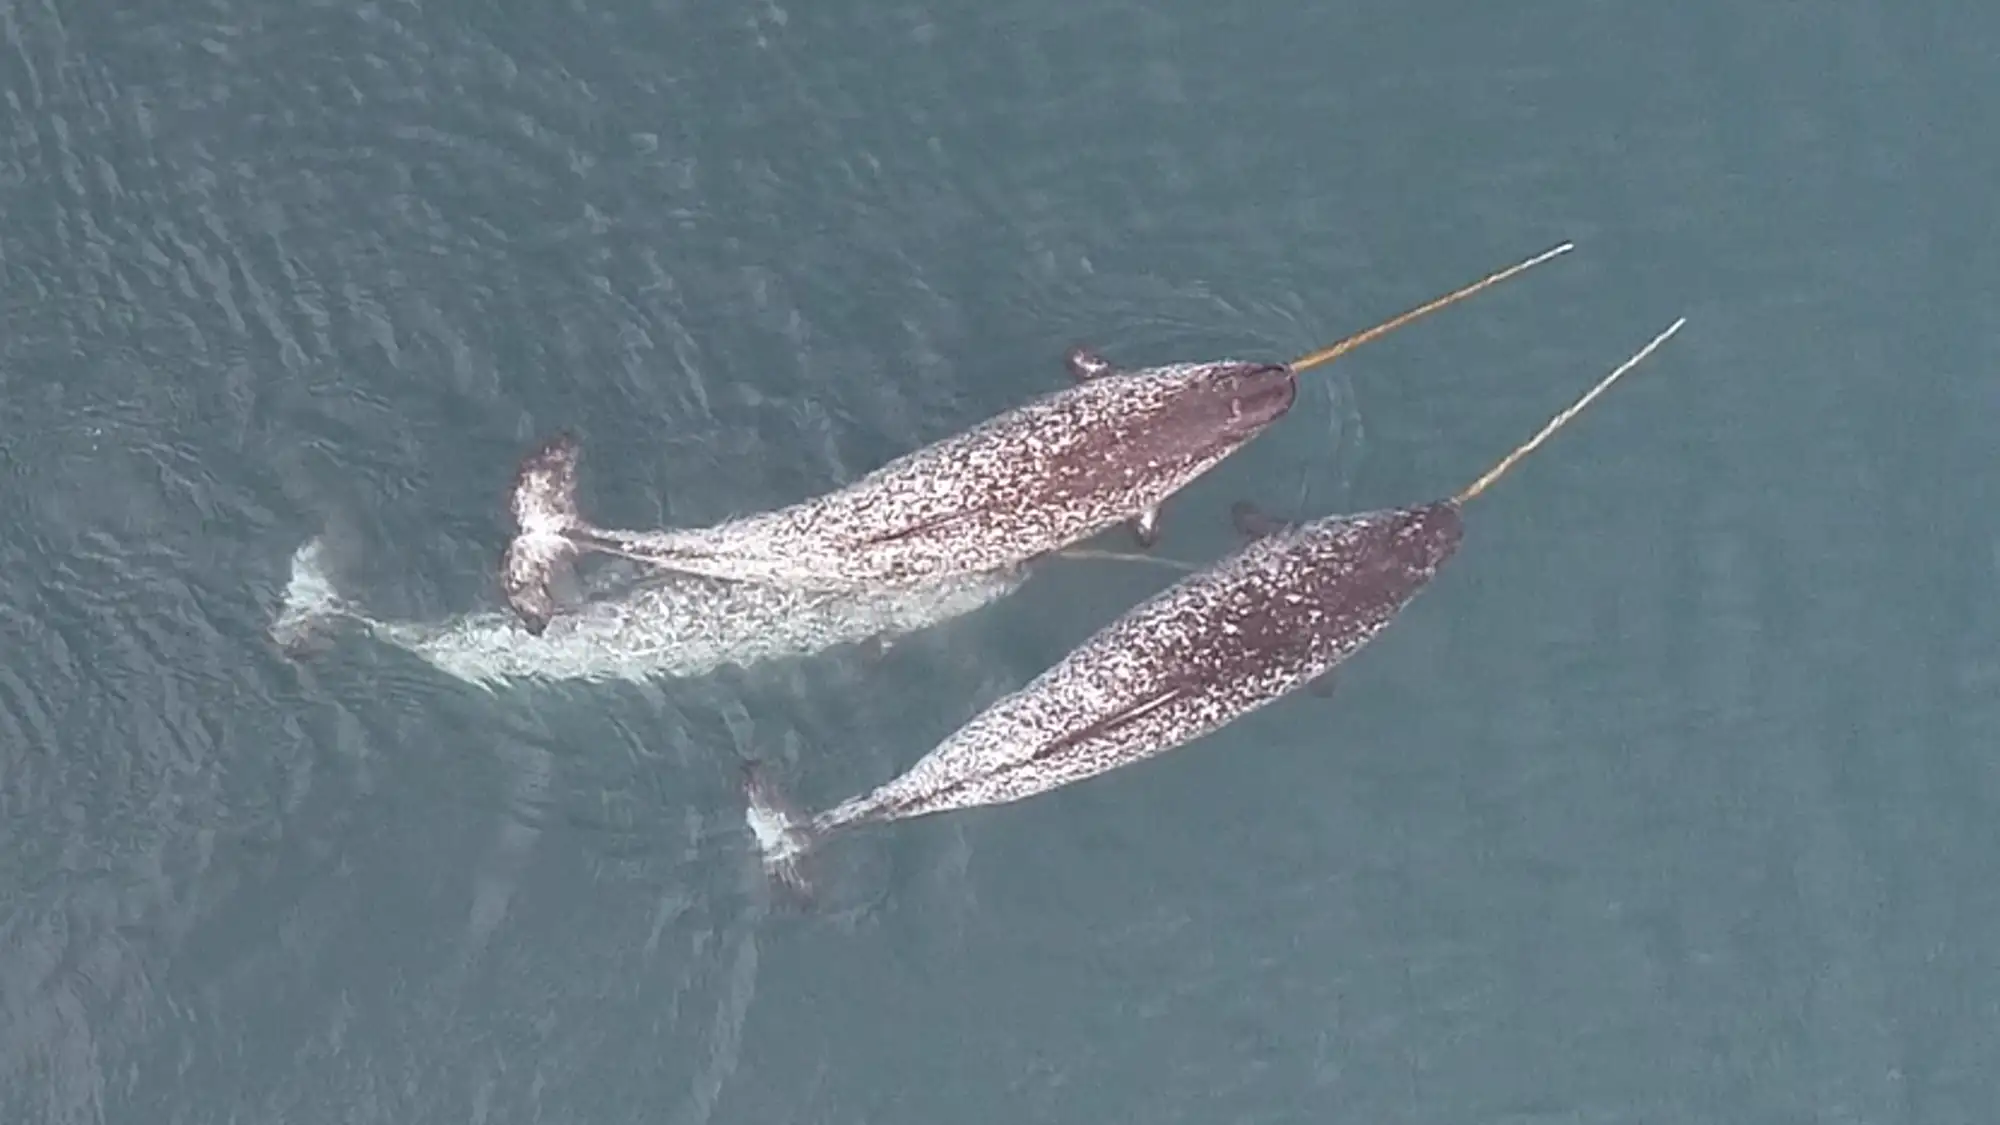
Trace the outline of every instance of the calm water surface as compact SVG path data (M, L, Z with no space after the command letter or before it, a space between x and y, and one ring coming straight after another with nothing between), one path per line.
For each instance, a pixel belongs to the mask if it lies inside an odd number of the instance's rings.
M928 4L456 3L98 5L0 0L0 1115L16 1123L861 1122L1987 1123L2000 1099L1999 533L1999 261L1991 220L2000 15L1969 6L1546 3L1236 7L1177 0ZM582 435L590 509L621 524L696 524L800 498L1064 383L1062 348L1088 341L1122 364L1226 356L1282 360L1566 238L1576 253L1314 376L1292 417L1171 505L1162 553L1203 562L1228 549L1231 500L1303 515L1409 502L1451 492L1675 316L1691 322L1663 353L1476 507L1463 553L1326 700L1300 695L1167 759L1030 803L851 837L836 849L836 900L816 918L773 913L742 828L737 761L773 757L813 805L880 782L1172 575L1112 562L1055 565L1005 602L911 638L878 661L852 649L688 680L482 692L355 635L298 664L265 643L294 548L324 532L349 589L379 614L433 619L489 604L513 461L559 426Z

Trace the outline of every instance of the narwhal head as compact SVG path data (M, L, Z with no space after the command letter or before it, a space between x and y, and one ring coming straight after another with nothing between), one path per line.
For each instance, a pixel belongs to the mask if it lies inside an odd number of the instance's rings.
M1290 410L1296 398L1296 381L1287 366L1273 364L1223 361L1162 370L1172 384L1148 417L1144 432L1128 442L1124 454L1165 463L1184 458L1208 458L1221 455L1243 444Z
M1258 432L1287 413L1296 400L1297 382L1293 371L1284 364L1226 362L1214 364L1205 382L1207 394L1202 396L1224 420L1223 430L1232 434L1246 436Z

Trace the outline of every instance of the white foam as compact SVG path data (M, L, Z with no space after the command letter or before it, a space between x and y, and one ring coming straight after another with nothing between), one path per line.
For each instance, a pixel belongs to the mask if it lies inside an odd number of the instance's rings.
M289 577L282 598L281 607L270 629L275 642L287 647L297 644L323 623L346 612L344 600L334 585L326 567L324 540L316 536L297 549L292 556Z
M909 633L979 609L1017 588L1023 578L1017 573L975 575L920 587L818 594L753 584L664 575L615 595L596 598L559 616L539 635L529 632L511 612L490 608L436 621L382 619L366 615L340 595L325 570L321 541L315 540L296 551L282 608L271 630L280 643L292 644L316 625L336 617L355 622L379 640L403 648L450 675L472 683L495 686L511 681L643 681L664 677L703 675L728 665L747 667L771 660L809 655L838 646Z

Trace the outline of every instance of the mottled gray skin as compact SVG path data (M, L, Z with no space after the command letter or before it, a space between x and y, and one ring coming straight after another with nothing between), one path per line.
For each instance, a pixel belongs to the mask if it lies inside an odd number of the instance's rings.
M484 609L438 620L385 619L368 613L337 590L321 539L314 539L297 551L272 636L289 654L300 655L338 622L359 626L372 637L410 652L442 671L473 684L493 688L529 682L637 682L706 675L724 667L752 668L769 661L805 657L845 645L882 644L984 607L1016 589L1026 576L1025 569L959 577L926 586L820 593L643 570L638 578L597 574L580 582L582 596L545 630L531 631L503 608Z
M1130 522L1145 540L1156 533L1159 504L1234 452L1290 409L1297 391L1292 371L1284 365L1226 362L1186 364L1120 372L1080 349L1069 357L1076 383L897 459L836 491L780 509L697 529L638 531L596 528L578 516L574 500L575 444L561 434L524 461L512 502L519 535L504 566L510 602L530 625L547 622L546 574L555 561L578 549L601 551L689 574L815 590L923 583L1010 567L1071 545L1119 523Z
M861 823L897 820L1029 798L1146 759L1204 736L1322 676L1375 637L1430 580L1463 536L1459 508L1448 502L1328 518L1291 527L1273 526L1233 556L1163 591L1110 624L1022 689L995 702L898 778L801 823L759 801L763 783L752 789L752 823L771 863L784 863L826 832Z
M556 575L573 560L579 548L565 533L578 522L576 495L580 450L573 436L565 432L556 434L524 458L518 467L509 497L510 513L517 531L503 554L499 577L507 602L530 635L543 634L558 609L553 585Z
M1109 361L1097 353L1083 346L1076 346L1067 351L1064 358L1065 365L1073 380L1079 383L1108 376L1116 370ZM1127 526L1142 547L1150 548L1158 542L1161 508L1156 505L1142 510L1127 521Z

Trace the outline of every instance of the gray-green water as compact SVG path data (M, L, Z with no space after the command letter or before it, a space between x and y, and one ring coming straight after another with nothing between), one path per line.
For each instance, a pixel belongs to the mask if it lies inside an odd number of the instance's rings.
M1993 227L2000 17L1966 6L1587 3L1243 6L1092 0L940 5L718 3L65 5L0 1L0 1121L41 1123L400 1122L1988 1122L2000 1100L2000 799L1995 420L2000 417L2000 263ZM295 546L328 527L356 591L381 613L439 617L489 600L513 460L558 426L583 435L590 507L625 524L705 522L803 497L1064 381L1061 349L1089 341L1126 364L1228 355L1281 360L1565 238L1576 253L1329 368L1286 421L1171 507L1162 552L1203 562L1231 545L1222 513L1241 496L1293 515L1402 503L1454 490L1665 323L1691 318L1678 339L1476 507L1463 553L1326 700L1302 695L1174 756L1033 802L847 839L839 910L808 919L771 913L742 828L736 761L774 756L813 805L878 782L1172 575L1100 562L1054 567L1003 602L869 658L853 650L682 682L481 692L359 637L293 666L263 641Z

